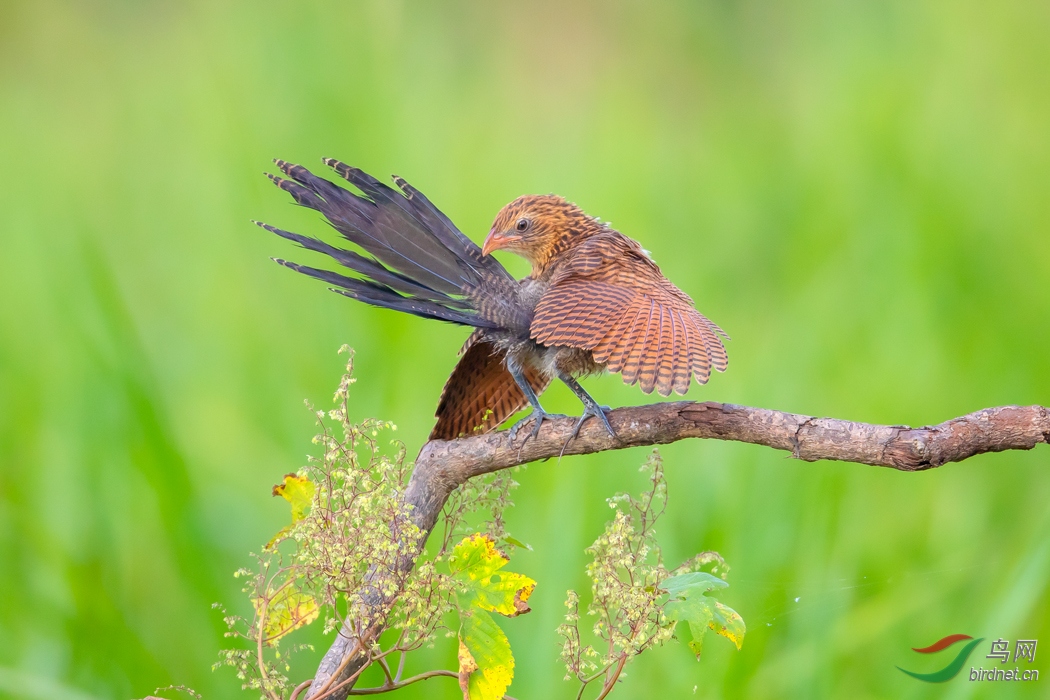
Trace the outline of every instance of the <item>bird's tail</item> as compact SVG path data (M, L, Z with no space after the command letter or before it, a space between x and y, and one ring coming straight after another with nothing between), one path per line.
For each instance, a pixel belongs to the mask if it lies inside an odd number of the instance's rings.
M299 204L319 211L342 236L365 251L368 256L258 222L258 226L311 250L323 253L358 275L353 277L276 258L277 263L331 284L334 291L376 306L478 328L496 328L497 321L479 312L486 290L515 283L513 279L495 258L483 256L480 248L463 234L433 204L401 178L394 178L400 192L357 169L328 158L324 162L363 193L362 197L311 173L304 167L277 160L276 165L288 178L267 175Z
M481 339L476 331L466 342L460 359L445 385L435 414L437 421L428 439L452 440L458 437L490 432L528 404L528 399L505 366L503 353L492 344ZM551 379L533 367L526 367L524 371L525 379L536 394L543 394Z

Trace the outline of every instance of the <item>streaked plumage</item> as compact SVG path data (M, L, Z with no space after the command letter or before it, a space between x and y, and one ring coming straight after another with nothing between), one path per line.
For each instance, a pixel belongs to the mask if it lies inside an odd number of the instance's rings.
M634 241L589 216L572 203L553 195L521 197L501 209L482 249L472 242L423 196L398 177L394 179L401 193L356 169L333 160L324 161L365 195L358 196L297 166L277 160L277 166L288 178L270 177L300 204L317 210L345 237L373 258L260 223L264 228L314 251L325 254L359 275L354 277L279 260L281 264L331 284L337 292L377 306L474 327L440 399L432 440L492 430L531 402L536 433L547 416L535 398L558 376L583 400L586 410L577 427L590 415L596 415L612 431L602 411L573 378L606 370L620 373L627 384L638 383L643 392L686 393L693 376L703 385L713 369L724 371L728 363L721 337L726 333L694 309L691 299L665 278L644 250ZM532 263L532 274L518 282L489 253L498 248L518 253Z

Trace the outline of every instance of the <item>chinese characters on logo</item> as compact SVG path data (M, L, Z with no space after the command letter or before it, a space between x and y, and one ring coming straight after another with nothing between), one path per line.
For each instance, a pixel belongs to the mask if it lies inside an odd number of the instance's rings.
M1019 658L1027 659L1029 663L1034 663L1037 643L1037 640L1017 640L1014 655L1014 659L1015 663Z
M1009 658L1009 642L1001 638L1000 639L993 641L991 645L991 653L987 654L987 658L1000 660L1000 663L1005 663Z
M1037 640L1017 640L1014 651L1013 658L1015 662L1019 659L1025 659L1030 663L1034 663L1037 644ZM1001 638L992 642L991 651L986 657L990 659L997 659L1002 663L1006 663L1010 658L1009 641Z

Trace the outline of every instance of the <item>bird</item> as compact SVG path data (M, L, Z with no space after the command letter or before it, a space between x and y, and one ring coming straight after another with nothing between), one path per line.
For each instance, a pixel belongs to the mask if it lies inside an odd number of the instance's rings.
M562 416L545 411L538 398L557 377L582 401L583 411L565 445L577 437L587 418L597 418L614 440L618 437L602 407L577 380L603 372L619 373L627 385L637 384L644 393L685 394L693 378L705 385L713 369L723 373L727 369L726 332L695 309L691 298L669 281L641 245L557 194L519 196L500 210L480 248L420 192L396 175L393 188L357 168L327 157L322 162L357 190L357 194L286 160L273 161L282 175L266 174L299 205L318 211L339 234L365 254L259 222L259 226L310 251L325 255L353 275L274 258L276 263L329 284L331 290L367 304L473 328L439 398L431 440L446 440L490 432L528 406L532 411L508 430L512 445L522 427L533 423L523 442L538 435L544 422ZM531 264L531 272L519 281L491 255L497 249L517 254Z

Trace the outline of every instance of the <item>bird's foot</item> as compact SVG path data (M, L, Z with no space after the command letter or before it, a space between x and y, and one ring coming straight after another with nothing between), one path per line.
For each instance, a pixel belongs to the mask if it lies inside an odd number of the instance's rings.
M551 420L569 417L563 414L554 414L539 410L534 409L530 414L522 418L509 428L508 433L508 437L511 444L515 441L517 435L522 426L531 421L534 423L533 427L522 443L522 447L530 437L535 438L538 434L542 425L544 420Z
M594 406L586 405L583 413L575 425L572 433L563 446L559 458L564 455L565 450L570 443L577 437L584 423L588 418L593 417L600 418L602 423L609 434L614 440L618 440L618 435L612 427L606 414L612 410L607 406Z

